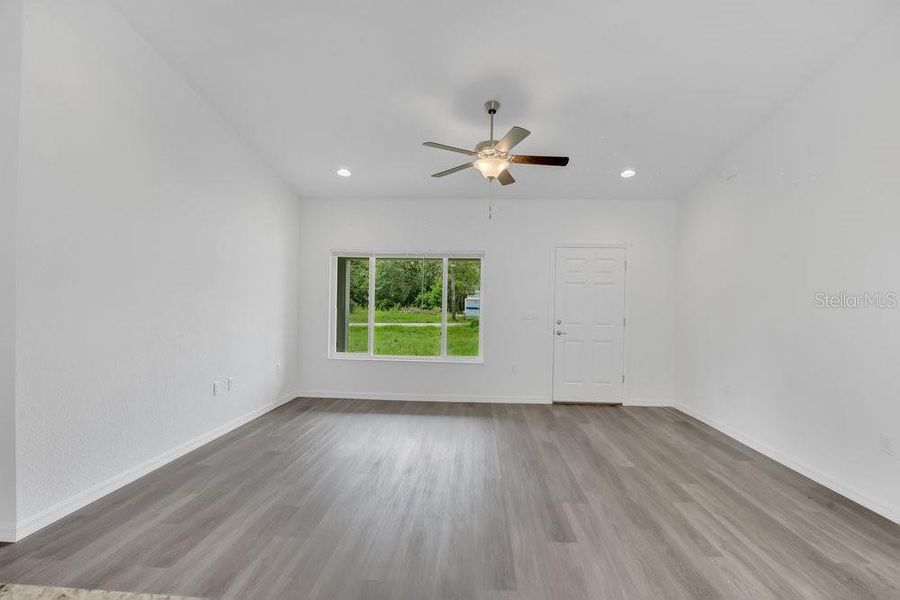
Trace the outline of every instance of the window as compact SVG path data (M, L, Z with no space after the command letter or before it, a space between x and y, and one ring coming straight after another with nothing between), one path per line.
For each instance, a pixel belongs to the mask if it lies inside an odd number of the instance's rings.
M333 307L331 355L336 357L470 361L481 360L481 319L482 257L475 255L369 255L348 253L333 255Z
M337 267L337 296L338 300L336 348L338 352L367 353L369 347L368 326L369 299L369 258L338 258Z
M457 259L448 259L447 333L446 353L451 356L478 356L479 352L481 300L480 296L481 282L481 259Z

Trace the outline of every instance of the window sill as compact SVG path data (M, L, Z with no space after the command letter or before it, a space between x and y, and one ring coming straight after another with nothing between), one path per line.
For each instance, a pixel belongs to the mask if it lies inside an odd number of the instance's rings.
M364 354L350 354L330 353L328 357L331 360L364 361L375 362L400 362L423 363L440 363L463 364L484 364L483 356L472 357L464 356L457 357L448 356L379 356Z

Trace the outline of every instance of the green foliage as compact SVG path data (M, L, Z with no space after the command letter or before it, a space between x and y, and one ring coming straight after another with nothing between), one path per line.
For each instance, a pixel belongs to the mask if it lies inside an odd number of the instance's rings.
M380 309L404 308L413 306L423 309L440 308L442 291L442 261L438 259L378 259L376 263L376 307Z
M363 307L367 310L368 304L369 282L369 259L361 258L349 259L350 273L349 290L351 305L351 311L359 307Z
M481 284L481 261L476 259L450 259L448 267L448 315L454 318L456 314L464 312L465 298L479 291Z
M375 310L375 323L439 323L441 319L440 307L435 309L423 310L411 308L407 309ZM350 316L350 323L368 323L368 307L354 306L351 311Z
M422 310L413 308L405 309L375 310L375 323L441 323L441 317L440 306L434 309Z
M439 278L431 283L431 287L427 290L419 293L414 301L415 306L419 307L424 310L437 308L439 311L442 305L442 282L441 278Z
M422 326L387 325L375 327L375 354L393 356L436 356L440 354L440 327ZM451 356L477 356L479 347L479 325L477 320L472 320L464 325L448 326L447 331L447 353ZM368 328L364 326L351 326L348 352L366 353L368 349Z
M346 352L357 353L368 353L368 327L363 327L355 326L349 328L349 344Z
M479 323L477 319L469 321L466 325L447 327L447 354L453 356L477 356L479 353Z
M391 356L436 356L440 354L441 338L441 327L427 326L423 327L397 326L389 325L375 328L375 354Z
M385 311L415 308L427 311L441 308L443 294L442 263L441 259L377 259L376 264L376 308ZM448 266L448 314L451 319L464 312L465 297L477 292L481 285L481 261L477 259L450 259ZM350 259L350 294L352 315L359 309L366 310L368 305L369 273L369 259ZM407 322L399 319L394 321L386 320L381 322ZM357 322L352 316L350 321Z
M349 323L368 323L368 306L357 305L353 305L350 312L349 317Z

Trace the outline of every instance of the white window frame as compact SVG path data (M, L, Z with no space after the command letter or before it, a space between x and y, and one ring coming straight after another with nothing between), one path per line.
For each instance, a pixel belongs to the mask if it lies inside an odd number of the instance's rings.
M472 252L408 252L384 251L331 250L329 270L329 314L328 359L340 360L406 362L428 362L474 364L484 364L484 340L485 256L484 251ZM374 337L375 287L376 261L380 259L442 259L443 263L442 275L443 281L441 320L441 356L395 356L374 354ZM479 354L475 356L451 356L446 354L447 324L448 265L450 259L478 259L481 263L481 276L479 322ZM369 340L367 353L336 352L337 290L337 263L339 257L350 258L369 258L369 311L368 332Z

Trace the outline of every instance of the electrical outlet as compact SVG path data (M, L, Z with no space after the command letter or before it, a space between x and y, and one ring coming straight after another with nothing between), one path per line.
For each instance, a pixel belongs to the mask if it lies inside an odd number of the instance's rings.
M225 380L226 382L226 390L230 392L234 389L234 379L230 377Z
M894 455L894 442L892 436L885 434L880 435L880 446L881 452L887 455Z
M213 384L213 396L219 395L221 391L222 385L220 381L214 381Z
M510 370L511 374L518 374L519 372L519 368L518 364L513 364Z

